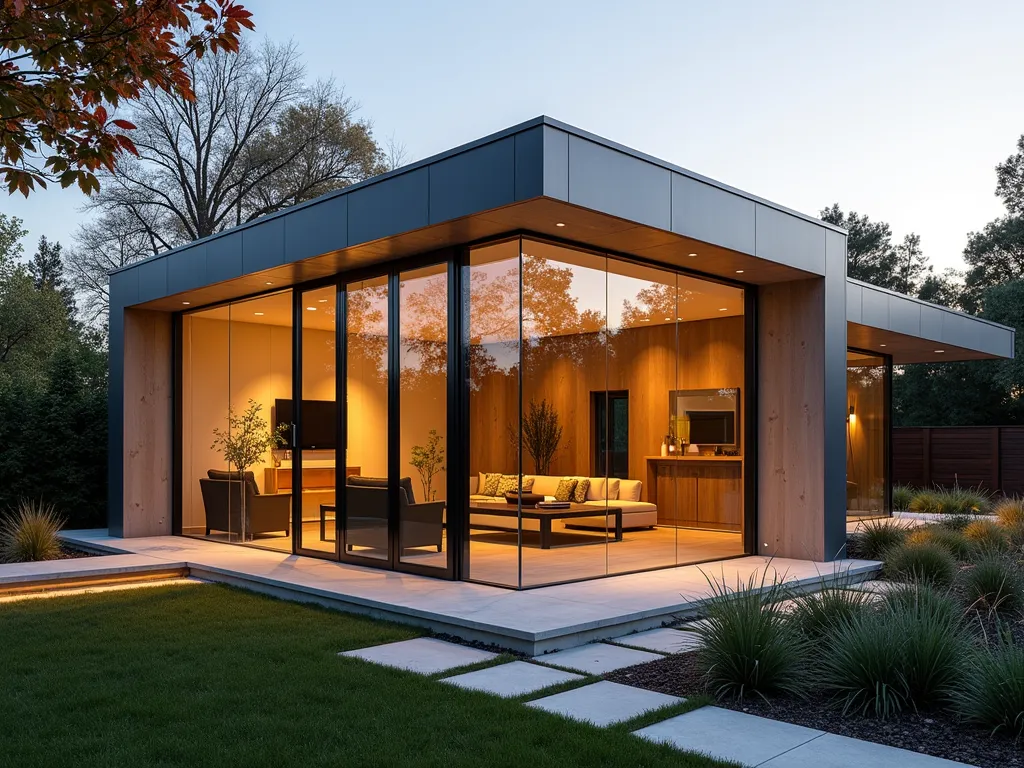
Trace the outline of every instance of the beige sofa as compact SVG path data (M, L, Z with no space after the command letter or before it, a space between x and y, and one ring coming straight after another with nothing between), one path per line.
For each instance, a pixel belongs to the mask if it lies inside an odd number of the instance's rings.
M565 528L614 529L616 516L600 514L600 509L606 507L619 507L622 511L622 525L624 529L651 528L657 525L657 505L641 501L642 481L613 478L589 478L590 484L584 504L595 508L595 517L573 518L562 523ZM505 530L516 530L517 522L515 518L471 512L471 527ZM523 482L527 487L532 480L531 492L543 495L546 500L553 500L562 476L546 476L524 475ZM505 502L504 497L490 497L478 494L483 482L483 475L479 474L470 477L470 500ZM522 519L523 530L538 530L540 521L529 519Z

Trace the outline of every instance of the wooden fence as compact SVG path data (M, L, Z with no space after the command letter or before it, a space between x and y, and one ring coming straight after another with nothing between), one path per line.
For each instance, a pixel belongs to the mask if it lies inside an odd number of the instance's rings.
M897 427L892 430L893 483L923 487L940 486L949 487L957 483L963 487L981 487L1009 495L1024 494L1024 426L998 427Z

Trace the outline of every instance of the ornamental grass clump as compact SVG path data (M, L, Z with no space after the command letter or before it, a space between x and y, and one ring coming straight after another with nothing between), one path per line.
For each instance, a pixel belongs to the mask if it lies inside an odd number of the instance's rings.
M981 489L963 488L957 485L952 488L940 491L939 496L940 511L944 514L972 514L976 515L987 514L991 508L991 497Z
M920 582L935 586L946 587L952 583L958 571L958 564L953 555L943 547L933 541L916 544L906 544L890 549L885 553L883 570L889 578L896 581L913 582Z
M846 588L835 584L822 584L820 590L796 598L791 620L808 640L814 642L828 642L834 630L869 608L872 596L865 591Z
M908 510L919 513L940 514L943 512L942 505L942 498L938 490L923 489L916 492L908 506Z
M998 524L990 520L977 519L966 526L963 532L964 536L974 544L976 551L983 555L991 553L1006 552L1010 547L1010 540L1005 530Z
M866 521L860 524L857 531L851 536L849 547L851 556L861 558L875 560L882 559L886 551L903 543L907 535L907 529L897 521L889 518Z
M964 561L970 560L975 550L974 544L964 536L962 532L942 525L927 525L913 530L907 537L907 544L934 543L950 552L957 560Z
M964 686L957 700L957 707L962 717L967 721L989 729L991 733L1002 732L1019 741L1024 734L1024 647L1003 643L994 649L978 649L970 657Z
M982 607L999 614L1010 614L1019 611L1024 605L1024 579L1018 566L1007 557L996 554L989 554L978 559L972 567L963 574L963 582L968 601L976 607Z
M764 573L759 582L755 575L732 591L723 583L708 578L712 594L703 604L707 619L694 629L702 642L699 658L710 693L719 698L742 698L755 694L764 698L773 693L799 695L803 694L806 665L806 645L795 625L789 621L783 602L790 597L788 590L779 582L768 584Z
M12 563L51 560L59 557L61 550L58 534L63 524L63 520L56 512L53 506L42 502L22 500L16 509L10 511L0 524L0 562Z
M893 486L892 493L892 509L896 511L905 511L910 508L910 504L917 492L912 486L906 485L898 484Z
M1007 528L1012 528L1017 526L1024 525L1024 498L1015 496L1013 497L1005 497L998 501L993 507L993 511L1000 523Z

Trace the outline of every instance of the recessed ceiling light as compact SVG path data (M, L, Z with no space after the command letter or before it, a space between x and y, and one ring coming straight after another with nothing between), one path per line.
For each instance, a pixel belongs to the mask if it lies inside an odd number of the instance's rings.
M933 351L936 353L944 353L945 350L939 349Z
M182 305L190 305L190 302L188 301L182 301Z
M264 316L264 313L262 312L254 312L254 315L257 316Z
M676 319L677 321L681 321L684 319L681 317L677 317Z
M644 322L650 322L650 318L641 318L641 321Z
M321 299L320 298L319 303L325 303L329 300L325 299Z
M692 258L697 256L697 253L689 253L688 256Z
M744 270L740 269L738 270L736 270L736 274L743 274L744 272Z
M666 317L665 319L664 317L665 321L671 321L671 318L670 317Z
M309 311L316 311L317 308L312 306L310 306L305 308Z
M722 312L728 311L728 308L726 307L722 307L724 308L720 308L719 311Z
M884 344L881 344L878 346L882 347L886 347L888 345Z
M566 225L562 222L556 222L555 225L557 227L565 227Z
M273 285L273 282L271 281L267 281L266 280L265 285Z

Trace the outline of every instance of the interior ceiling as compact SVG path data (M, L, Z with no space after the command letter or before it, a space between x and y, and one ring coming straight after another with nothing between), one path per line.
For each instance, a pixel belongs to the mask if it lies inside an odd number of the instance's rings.
M745 283L764 284L814 277L803 271L597 212L547 198L531 200L342 250L148 302L139 306L149 309L176 312L186 306L202 306L329 276L349 270L383 264L395 259L498 236L516 230L523 230L560 239L584 243L595 249L604 249Z
M892 356L894 364L905 364L923 362L943 362L988 359L998 359L992 355L914 336L911 336L856 323L847 322L847 343L850 347Z

